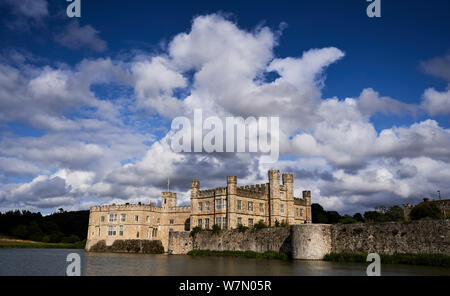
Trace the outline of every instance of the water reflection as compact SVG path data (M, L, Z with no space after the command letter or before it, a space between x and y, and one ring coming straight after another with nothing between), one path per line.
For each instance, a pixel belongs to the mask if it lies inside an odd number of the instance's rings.
M199 276L218 275L253 275L257 276L268 275L281 276L304 275L365 275L367 264L347 263L336 263L320 261L286 261L259 259L251 259L227 257L194 257L182 255L157 255L135 254L105 253L86 253L82 250L52 249L0 249L0 275L65 275L67 264L66 260L67 254L75 252L81 255L82 275L146 275L170 276L179 275ZM450 275L450 269L433 267L398 265L381 265L382 275Z

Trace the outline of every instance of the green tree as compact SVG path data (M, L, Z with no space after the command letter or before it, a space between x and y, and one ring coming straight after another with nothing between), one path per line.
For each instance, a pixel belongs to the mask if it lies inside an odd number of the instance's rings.
M441 218L441 210L434 204L429 202L425 202L417 205L411 210L410 215L410 216L412 220L431 219L437 219Z
M259 229L263 228L267 228L268 227L266 223L265 223L261 220L253 226L255 227L253 228Z
M339 221L340 224L351 224L358 223L358 221L349 215L344 215Z
M402 208L400 206L396 205L388 208L385 214L387 217L389 221L403 221L404 217L404 213Z
M317 203L313 203L311 206L312 223L321 223L325 224L328 223L326 212L321 205Z
M13 236L22 239L27 239L29 235L28 227L25 225L18 225L14 227L11 232Z
M364 219L362 215L360 214L362 213L356 213L353 215L353 219L354 219L359 222L364 222Z
M329 224L334 224L338 223L341 218L340 214L336 211L327 211L326 213L327 219Z

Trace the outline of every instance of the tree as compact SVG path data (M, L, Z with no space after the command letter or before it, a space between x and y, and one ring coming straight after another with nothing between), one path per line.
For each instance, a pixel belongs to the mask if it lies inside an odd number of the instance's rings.
M342 217L339 221L340 224L353 224L358 223L358 221L349 215L346 215Z
M376 222L382 214L377 211L366 211L364 214L364 218L366 222Z
M329 224L333 224L338 223L341 218L340 214L336 211L327 211L326 213L327 219Z
M412 220L431 219L437 219L441 218L441 211L435 204L428 202L424 202L417 205L411 210L410 215L410 216Z
M362 213L356 213L353 215L353 219L354 219L358 222L364 222L364 219L362 215L360 214Z
M317 203L314 203L311 205L312 223L328 223L326 212L321 205Z
M402 208L400 206L396 205L388 208L385 214L387 217L389 221L403 221L404 217L404 213Z

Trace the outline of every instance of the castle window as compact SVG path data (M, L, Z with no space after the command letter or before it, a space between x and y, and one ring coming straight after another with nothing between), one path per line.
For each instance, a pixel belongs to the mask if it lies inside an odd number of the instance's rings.
M139 233L138 231L136 237L139 238Z
M123 225L120 225L119 228L119 236L123 236Z
M138 222L139 220L139 216L137 215L135 215L135 221Z
M253 211L253 202L248 202L248 211Z
M205 229L209 229L209 218L205 218Z
M157 224L160 224L160 218L157 219Z
M101 222L104 222L105 220L105 216L101 216Z
M224 199L217 199L216 202L216 210L222 210L226 209L226 200Z
M303 208L301 208L300 211L300 216L303 216Z
M216 217L215 224L216 224L220 227L222 228L226 228L226 218L224 217Z
M121 222L125 222L126 220L126 214L121 214L121 219L120 220Z
M202 219L198 219L198 227L202 228Z
M206 203L205 201L205 210L208 211L209 211L210 208L210 204L208 200Z
M93 237L95 233L96 232L92 232L91 235L91 237Z
M253 220L254 219L250 218L248 220L248 227L253 227Z
M146 216L146 222L149 222L150 218L150 216Z
M284 205L282 204L280 204L280 213L284 213Z
M98 231L98 236L102 235L101 234L101 230L99 226Z
M259 210L260 212L264 212L264 210L263 203L260 203L259 206Z
M110 226L112 225L108 226L108 236L115 236L116 234L116 226Z
M174 224L174 220L172 219L171 218L169 222L172 226Z
M154 228L152 230L152 237L156 237L157 235L157 230L158 229Z
M240 210L242 209L242 201L241 200L237 200L237 209Z
M242 225L242 218L240 217L237 218L237 223L238 225Z
M111 214L109 214L109 222L116 222L117 220L117 214L115 213Z
M202 211L202 204L203 206L202 202L199 202L198 205L198 211Z

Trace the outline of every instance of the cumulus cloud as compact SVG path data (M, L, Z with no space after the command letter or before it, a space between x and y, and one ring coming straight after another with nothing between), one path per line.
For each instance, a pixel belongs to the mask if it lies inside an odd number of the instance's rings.
M32 18L37 19L44 17L48 15L48 5L46 0L24 0L20 1L8 0L4 0L5 4L10 5L14 13L18 15Z
M446 91L440 92L433 88L429 88L424 91L423 97L422 106L430 115L435 115L444 114L442 115L450 114L450 89Z
M422 69L428 74L441 78L447 81L450 81L450 53L440 57L435 57L429 60L420 63Z
M100 32L90 25L80 26L79 21L70 21L61 33L58 33L55 37L55 41L65 47L72 49L76 49L87 48L97 52L104 52L107 48L107 44L104 40L99 37Z
M371 120L376 113L412 116L422 108L430 114L444 114L447 94L430 89L424 92L424 102L420 105L407 104L369 88L363 89L357 98L323 98L322 90L326 82L326 69L345 57L344 51L332 46L307 50L294 57L277 57L274 52L280 34L265 26L246 31L220 14L195 17L189 30L174 36L163 51L157 54L136 56L123 60L99 59L82 61L74 66L43 66L0 64L0 123L19 122L44 130L46 134L36 137L21 137L7 132L0 141L0 169L6 177L20 176L35 177L18 184L1 184L0 189L0 207L9 208L20 205L26 207L50 207L64 205L76 208L99 203L144 202L157 201L168 179L182 202L189 202L189 180L200 179L202 187L223 186L228 174L237 175L239 184L267 182L267 169L274 168L295 172L295 196L305 189L312 190L314 202L319 202L328 208L349 212L364 210L380 204L397 204L417 200L438 188L448 193L450 131L433 119L426 119L408 126L394 126L378 131ZM248 153L175 153L170 148L170 119L182 114L190 118L195 108L202 108L204 116L280 116L281 161L270 165L261 163L260 155ZM72 41L81 38L78 43L100 52L106 50L106 43L102 46L95 29L71 23L78 32ZM130 90L124 98L111 100L94 92L92 87L101 85L111 89L124 87ZM150 135L145 128L157 130L158 136ZM267 78L274 73L275 79Z

